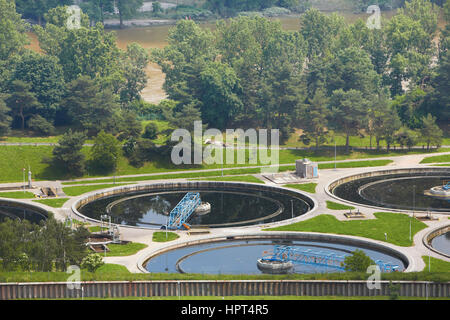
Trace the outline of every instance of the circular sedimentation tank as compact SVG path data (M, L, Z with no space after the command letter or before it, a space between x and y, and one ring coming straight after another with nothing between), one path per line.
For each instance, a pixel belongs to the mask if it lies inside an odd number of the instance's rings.
M450 180L450 170L441 169L429 170L431 169L414 170L407 169L401 170L374 172L351 176L339 179L329 185L329 192L333 195L343 200L358 204L368 205L368 206L406 210L445 212L450 212L450 200L444 197L431 196L430 190L438 190L434 187L441 185L446 181Z
M91 219L98 220L106 212L112 217L112 223L128 226L151 228L159 228L166 225L170 211L174 208L187 192L199 192L202 202L199 212L193 214L187 222L193 227L237 227L276 222L292 218L303 214L314 208L314 201L303 194L280 188L238 183L199 183L175 183L141 186L137 188L128 188L124 187L113 192L102 193L79 202L76 210L83 215Z
M21 202L15 201L0 200L0 223L8 219L17 220L27 220L33 223L38 223L48 218L48 212L45 210L33 205L27 204Z
M274 250L274 246L281 245L286 245L307 250L319 251L324 254L349 255L356 249L362 250L375 261L380 260L398 265L398 271L404 271L408 265L407 259L397 252L384 250L383 246L371 247L366 246L361 242L355 242L342 240L328 241L317 239L311 236L313 240L299 239L300 235L294 235L291 240L274 235L266 239L257 238L239 239L223 241L206 241L200 244L180 246L156 254L150 257L142 264L146 272L159 273L169 272L212 274L254 274L269 273L274 274L297 273L330 273L343 272L342 268L328 266L296 263L289 261L274 262L264 261L264 257Z

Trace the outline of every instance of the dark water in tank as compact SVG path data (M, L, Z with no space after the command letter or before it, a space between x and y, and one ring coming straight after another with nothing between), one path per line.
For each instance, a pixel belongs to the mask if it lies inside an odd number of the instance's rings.
M46 219L46 217L40 213L36 211L31 210L31 209L15 207L3 205L0 205L0 223L5 221L6 218L13 219L27 220L33 223L38 223L41 221Z
M274 248L274 244L279 244L281 241L259 240L250 240L246 241L231 241L225 242L204 244L182 248L167 252L150 259L145 266L147 271L157 273L177 273L176 264L179 259L191 253L199 252L181 261L180 266L183 271L187 273L214 274L261 274L262 272L257 268L256 261L265 255ZM368 249L334 243L305 241L292 241L286 244L305 249L311 249L325 253L335 253L339 255L350 255L352 251L359 249L364 251L373 260L381 260L385 262L390 262L399 266L399 271L404 270L405 266L401 260L393 256L380 252ZM326 273L343 272L343 270L336 268L295 263L292 273ZM212 249L214 250L201 251L206 249Z
M429 177L421 173L420 176L412 176L409 174L387 175L365 178L360 179L341 184L332 190L333 194L341 198L354 202L375 206L408 210L437 211L450 211L450 201L439 199L424 195L424 191L436 186L441 186L445 182L450 180L450 176L448 172L441 175L438 173L433 173Z
M199 190L202 201L211 203L211 212L204 215L192 215L188 223L194 226L205 226L216 227L248 225L278 221L298 216L308 211L311 207L303 199L272 192L248 190L230 190ZM107 205L115 201L124 200L111 207L112 222L124 225L157 228L167 223L169 213L188 191L176 191L147 194L147 196L131 199L125 199L140 193L128 194L100 199L87 204L78 210L83 214L94 219L100 219L101 215L105 214ZM277 212L278 210L282 212L273 218L264 218Z
M437 250L443 253L450 255L450 231L448 232L446 232L446 233L436 237L431 241L431 246Z

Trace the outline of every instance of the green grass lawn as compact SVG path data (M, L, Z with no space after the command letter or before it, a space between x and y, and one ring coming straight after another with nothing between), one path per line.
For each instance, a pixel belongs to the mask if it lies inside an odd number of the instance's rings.
M397 213L379 212L374 214L377 219L365 220L339 221L332 215L320 215L311 219L280 227L265 229L267 231L294 231L311 232L332 233L337 234L358 236L383 241L385 241L384 233L387 233L387 242L400 246L410 246L414 243L409 238L409 228L411 220L412 233L412 237L419 231L426 228L426 224L416 219L412 219L408 215Z
M26 191L25 192L21 191L15 191L11 192L0 192L0 197L6 198L21 199L28 199L35 198L35 196L33 193Z
M336 163L336 168L352 168L365 167L369 167L384 166L393 162L393 160L369 160L367 161L356 161L346 162ZM331 169L335 168L335 164L333 163L319 163L318 166L319 169Z
M146 244L130 242L131 243L123 244L108 244L107 247L111 250L106 253L107 258L108 257L117 256L128 256L136 254L136 253L145 248L148 247Z
M355 207L351 206L349 206L334 202L326 200L327 207L328 209L335 210L348 210L355 209Z
M425 262L426 266L423 271L427 273L430 269L430 272L450 272L450 262L449 262L439 259L427 256L422 256L423 261Z
M157 242L166 242L175 240L179 238L179 235L173 232L168 232L162 231L160 232L154 232L153 235L152 241Z
M100 226L91 226L89 227L88 228L88 229L91 233L96 232L98 232L108 230L108 227L103 227L103 228Z
M0 182L20 182L23 178L23 173L22 169L30 166L33 173L33 179L38 180L61 180L68 179L67 172L62 168L58 169L50 167L48 164L43 162L44 158L51 159L53 146L0 146ZM162 156L155 156L153 161L145 163L142 167L138 168L131 166L125 157L119 156L117 170L106 175L94 172L90 169L88 173L80 178L112 176L157 173L161 173L171 171L213 169L221 170L222 164L202 165L175 165ZM309 150L279 150L279 164L289 164L306 157L313 161L334 161L334 150L320 150L317 152ZM410 154L419 154L426 152L422 150L415 150L411 151L403 150L392 151L388 153L384 152L377 152L373 150L363 151L348 153L342 151L338 151L337 160L358 159L373 157L396 156ZM246 162L243 164L224 164L225 168L252 166L256 165L260 166L264 164L257 160L256 164L249 163L249 153L247 149L246 154ZM339 164L339 167L344 166L367 166L369 163L364 163L354 164ZM91 147L84 147L82 150L88 159ZM334 164L321 164L322 168L329 167L334 167ZM439 152L449 151L450 149L440 148ZM242 172L245 174L258 173L254 171ZM375 162L374 165L383 165L382 162ZM288 168L282 167L285 171Z
M112 274L110 273L119 274L130 274L129 270L124 266L116 264L104 264L95 271L96 274Z
M317 183L305 183L303 184L287 184L282 186L284 187L291 188L300 190L305 191L310 193L314 193L316 192L315 188L316 190Z
M39 203L40 203L56 208L61 208L64 204L66 202L70 199L68 198L55 198L51 199L47 199L37 200L32 200Z
M448 155L443 155L428 157L424 158L420 163L437 163L450 162L450 154L446 154Z
M117 186L125 185L127 184L119 183L117 184L103 184L95 185L79 186L67 187L63 188L63 192L68 196L76 196L89 192L102 189L109 188Z
M197 179L194 180L220 181L222 181L239 182L260 183L264 184L265 183L261 180L251 175L244 175L242 176L233 176L225 177L227 176L221 177L205 178ZM193 180L195 179L190 179Z

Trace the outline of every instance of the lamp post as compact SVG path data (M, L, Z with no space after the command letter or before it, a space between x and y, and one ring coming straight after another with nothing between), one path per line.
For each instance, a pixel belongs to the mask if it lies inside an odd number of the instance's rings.
M334 136L335 150L335 162L334 160L335 168L334 168L336 171L336 163L337 153L336 140Z

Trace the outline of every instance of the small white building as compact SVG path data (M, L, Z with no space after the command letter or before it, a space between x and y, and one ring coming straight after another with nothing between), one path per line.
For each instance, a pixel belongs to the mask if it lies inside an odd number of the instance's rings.
M296 160L296 174L301 177L310 179L314 178L318 178L318 164L316 163L311 162L310 160L305 158L305 159L300 160Z

